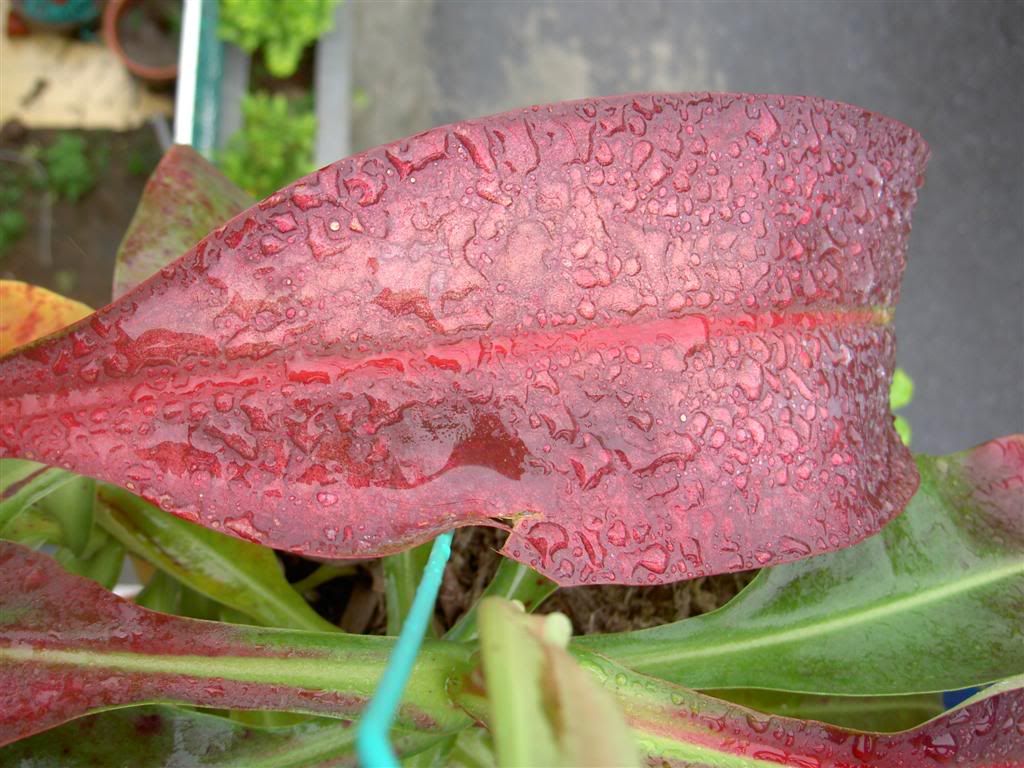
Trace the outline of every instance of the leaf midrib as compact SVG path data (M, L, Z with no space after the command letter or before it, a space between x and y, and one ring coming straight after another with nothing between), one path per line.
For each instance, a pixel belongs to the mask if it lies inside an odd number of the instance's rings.
M490 345L528 355L546 353L558 338L570 338L577 348L598 349L611 343L625 344L645 335L653 340L666 335L677 344L692 347L706 345L711 339L765 332L781 327L798 327L808 322L814 325L884 328L892 323L893 308L881 305L851 306L824 304L820 306L793 305L783 309L772 308L746 313L707 310L606 325L556 326L519 331L503 328L464 337L416 339L397 346L374 347L362 353L331 353L288 343L248 364L240 359L231 359L230 371L210 375L201 385L190 384L191 389L168 388L147 392L147 403L159 403L194 398L198 389L207 389L202 396L209 397L218 386L241 387L246 378L260 373L265 379L257 388L267 391L290 381L290 373L299 372L326 375L330 383L316 383L317 388L329 387L350 374L384 361L400 363L404 367L436 357L456 354L471 359L480 357L480 343L486 339ZM38 417L41 410L51 415L96 407L96 403L111 401L107 391L135 386L152 368L171 367L170 360L156 360L143 365L124 377L102 376L90 386L76 389L78 399L73 403L34 402L28 407L25 399L54 394L36 387L0 398L0 407L21 401L22 411L4 413L4 418L14 424ZM174 367L210 358L192 355L174 361ZM66 344L66 338L53 338L52 345ZM0 363L12 362L19 356L12 353ZM230 340L219 351L220 358L230 346Z

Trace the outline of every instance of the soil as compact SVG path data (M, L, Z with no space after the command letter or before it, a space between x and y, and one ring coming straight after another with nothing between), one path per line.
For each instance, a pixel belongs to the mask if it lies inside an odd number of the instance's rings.
M91 131L29 131L8 123L0 132L0 168L6 184L12 177L24 189L19 206L27 221L25 233L6 250L0 253L0 277L20 280L43 286L98 308L110 302L115 254L140 198L148 176L159 160L161 151L151 127L127 132ZM47 250L40 232L40 219L46 195L31 182L28 169L10 161L10 155L23 153L30 146L42 147L51 144L58 133L76 133L86 138L89 158L97 177L97 184L77 202L57 201L51 206L50 246Z
M637 630L677 621L688 616L704 613L723 605L752 580L756 570L654 587L627 587L615 585L561 589L547 599L538 612L562 611L571 619L573 633L579 635ZM437 604L437 617L443 629L451 628L480 595L497 570L501 556L498 552L506 538L505 532L494 528L473 527L457 530L450 564L446 571Z
M653 587L610 585L578 587L559 589L541 605L539 613L562 612L572 619L574 634L606 633L656 626L713 610L728 601L753 578L754 571L706 578ZM496 571L501 557L498 552L507 534L495 528L461 528L456 534L451 558L440 593L436 613L444 630L452 626L480 595Z
M751 581L756 571L702 578L653 587L610 585L559 589L539 608L538 613L563 612L571 619L575 634L606 633L651 627L711 611L723 605ZM495 573L501 558L498 552L507 533L493 528L470 527L457 530L435 610L435 628L440 635L452 626L479 597ZM386 623L384 590L379 561L358 562L356 575L334 579L316 588L314 607L326 618L349 632L384 635ZM284 554L287 577L293 582L309 574L316 565L300 558Z

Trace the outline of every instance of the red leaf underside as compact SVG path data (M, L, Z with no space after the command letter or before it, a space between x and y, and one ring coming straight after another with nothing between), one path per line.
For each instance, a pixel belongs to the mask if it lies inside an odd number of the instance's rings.
M876 531L903 508L917 486L917 471L891 426L887 397L895 345L889 322L902 274L910 212L928 153L920 136L902 124L848 105L791 96L683 95L624 96L539 107L436 129L329 165L239 215L159 274L62 336L0 361L0 455L33 458L121 484L176 514L270 546L331 558L390 554L463 524L510 524L506 553L562 583L657 583L787 561L851 544Z

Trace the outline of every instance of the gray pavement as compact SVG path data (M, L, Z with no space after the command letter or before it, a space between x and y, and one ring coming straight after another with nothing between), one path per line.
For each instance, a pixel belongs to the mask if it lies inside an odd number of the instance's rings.
M689 2L665 0L523 0L463 1L355 0L353 11L355 54L354 81L369 97L368 105L357 112L353 135L358 150L438 124L536 103L637 90L718 90L805 93L853 103L893 116L920 130L932 147L932 160L916 212L902 302L897 313L900 362L917 381L916 400L908 411L917 451L948 452L1024 428L1024 39L1024 2L899 2Z

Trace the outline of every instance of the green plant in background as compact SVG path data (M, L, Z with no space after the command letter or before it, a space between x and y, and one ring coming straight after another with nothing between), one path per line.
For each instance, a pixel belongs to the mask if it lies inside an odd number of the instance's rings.
M237 185L254 196L263 197L313 170L313 154L317 123L309 99L291 100L280 94L254 93L245 95L242 105L244 127L231 138L219 158L219 164L224 173Z
M283 78L291 76L296 70L306 47L331 29L334 9L338 0L303 0L296 2L285 0L221 0L218 33L221 38L237 45L249 53L261 48L268 69L273 76Z
M126 161L126 167L129 173L134 176L147 177L152 171L160 160L160 153L156 146L149 146L145 147L132 149L128 154Z
M890 408L894 412L908 406L913 399L914 391L913 379L902 369L897 367L894 375L890 391ZM909 422L905 417L897 415L894 422L894 426L904 444L910 446L912 437L912 430Z
M46 168L49 188L60 198L74 203L92 190L97 181L96 170L87 153L86 141L83 137L69 133L61 133L53 143L42 149L39 158Z
M17 189L5 185L0 188L0 254L2 254L22 236L27 228L27 221L23 213L16 208L18 195Z
M47 146L31 144L16 152L3 151L5 164L0 168L0 255L6 252L27 230L28 222L25 212L28 199L34 199L33 195L25 196L34 188L44 195L40 203L48 209L56 199L76 203L95 187L102 172L109 160L110 146L102 140L91 148L83 137L74 133L62 132ZM58 282L58 288L64 291L69 285Z

